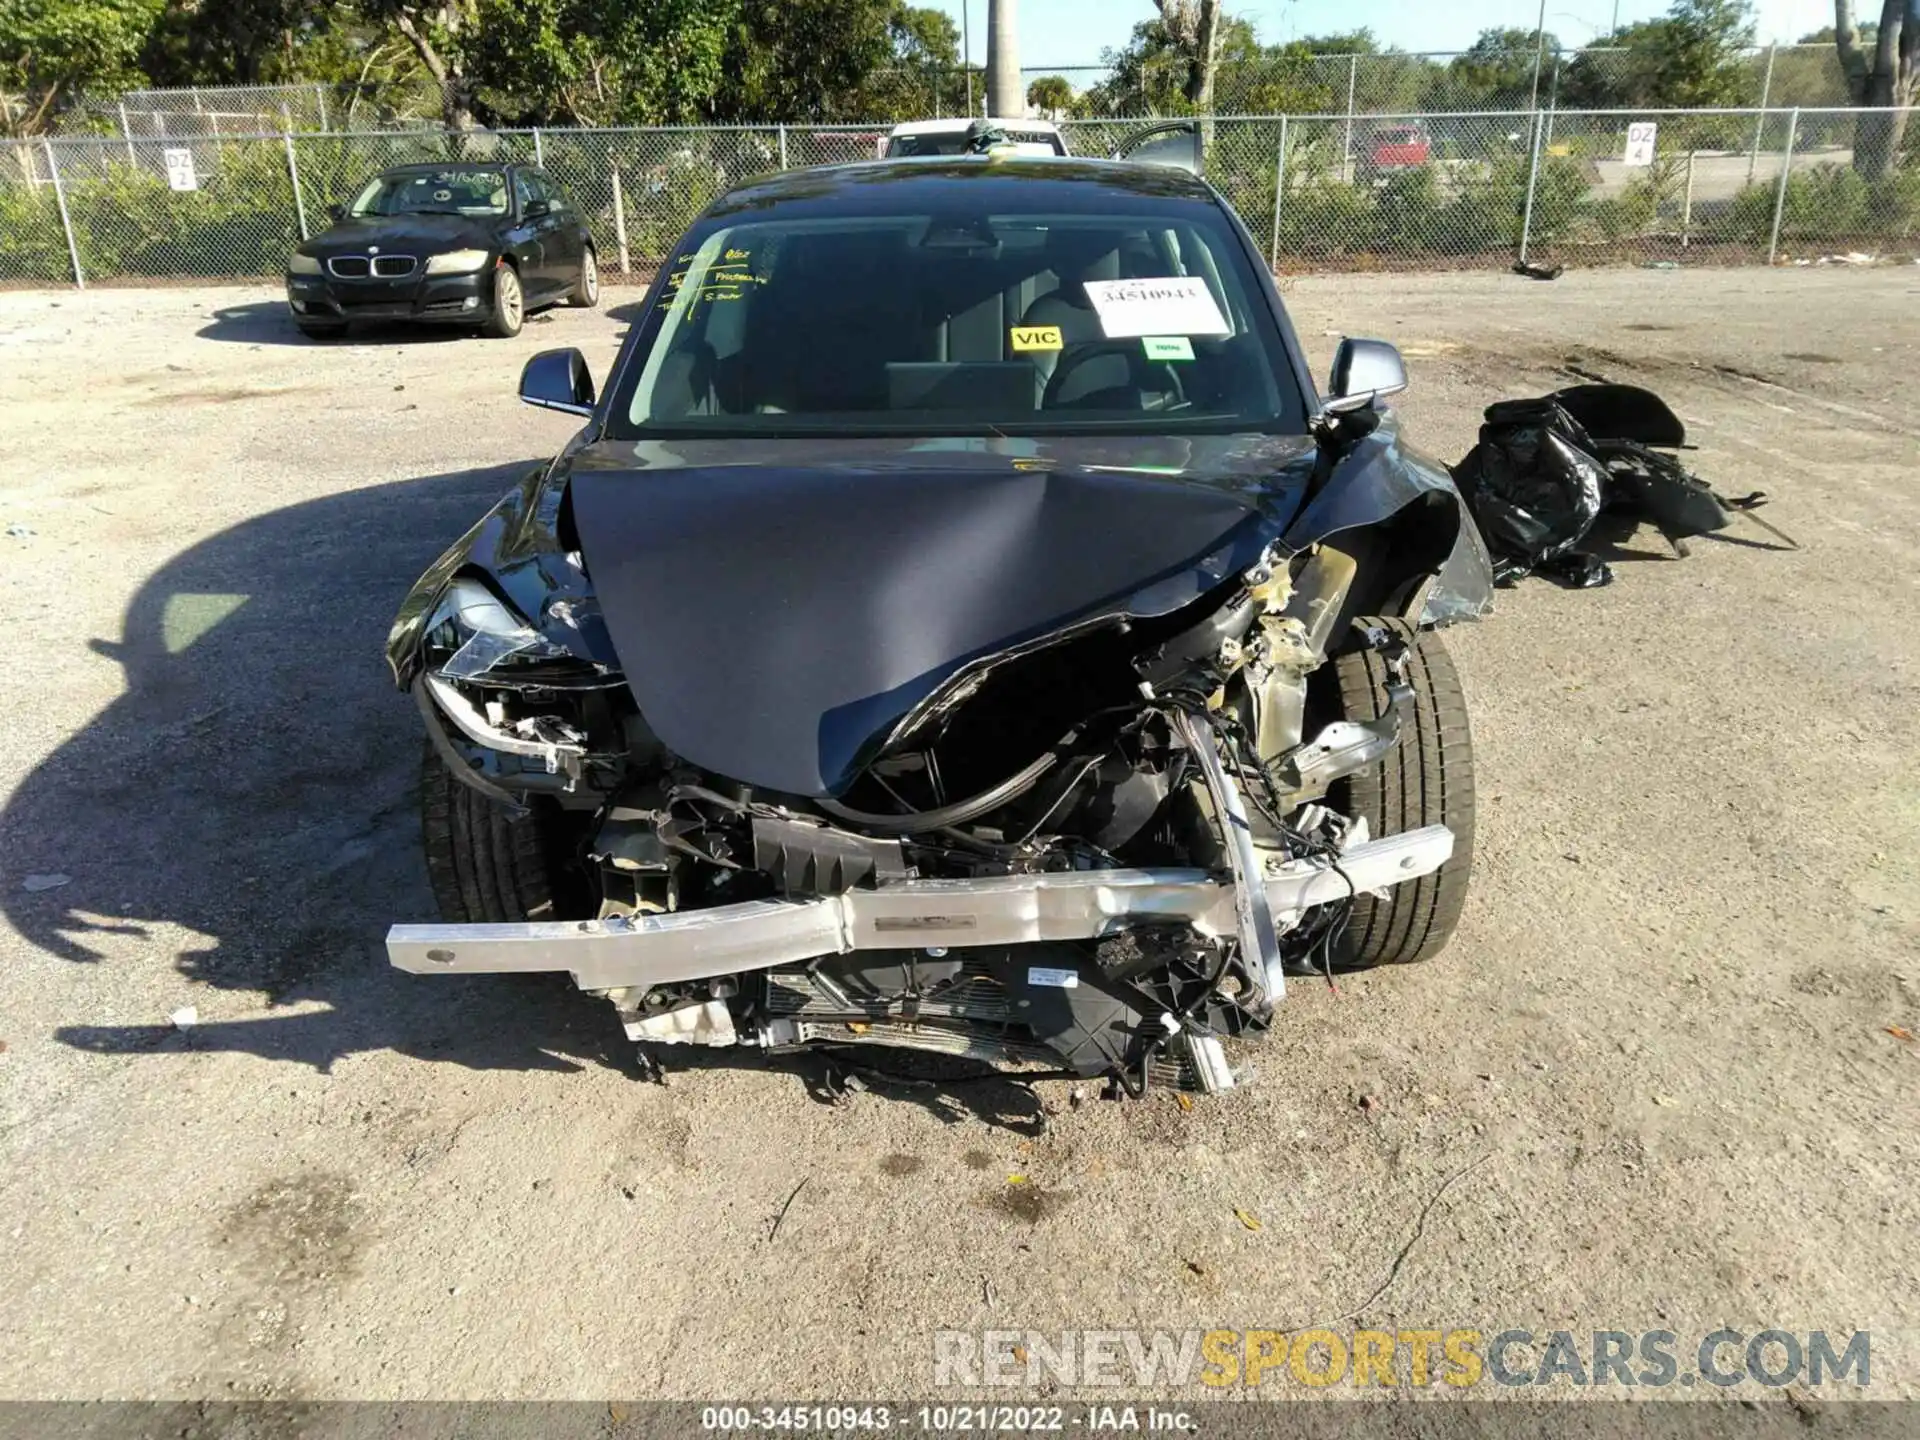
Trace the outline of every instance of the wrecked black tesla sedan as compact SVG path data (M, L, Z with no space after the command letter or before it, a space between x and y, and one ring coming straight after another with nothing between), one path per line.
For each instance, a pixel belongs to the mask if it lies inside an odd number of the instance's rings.
M1436 626L1480 614L1490 593L1486 555L1445 470L1406 447L1382 399L1406 385L1399 354L1379 341L1343 341L1321 398L1258 249L1215 191L1178 169L1100 161L965 157L797 172L734 190L701 216L650 293L600 396L578 351L545 352L525 367L524 400L588 417L584 430L441 557L404 602L387 656L425 719L424 844L444 923L395 925L390 960L423 975L560 970L610 1001L639 1045L887 1044L1110 1077L1133 1093L1154 1080L1214 1091L1234 1083L1221 1038L1268 1026L1289 974L1423 960L1444 946L1462 910L1470 862L1474 790L1465 702Z

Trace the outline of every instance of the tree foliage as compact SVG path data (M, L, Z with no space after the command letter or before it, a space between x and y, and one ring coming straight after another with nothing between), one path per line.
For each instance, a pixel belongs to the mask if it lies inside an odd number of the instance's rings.
M1550 59L1559 53L1559 41L1551 31L1542 36L1533 31L1513 28L1491 28L1482 31L1468 50L1453 58L1447 66L1450 83L1475 95L1487 109L1523 108L1533 96L1536 67L1541 51Z
M1754 76L1742 53L1753 40L1753 12L1748 0L1676 0L1665 16L1623 27L1595 41L1595 50L1621 51L1625 54L1582 52L1566 69L1560 88L1560 103L1565 107L1602 109L1723 107L1754 103Z
M473 23L461 31L454 46L473 91L491 117L510 123L558 123L588 125L683 123L700 119L720 83L732 18L727 9L708 0L655 0L644 5L625 0L475 0Z
M1029 85L1026 98L1029 112L1047 118L1059 117L1068 113L1075 99L1075 92L1071 83L1063 76L1055 74L1038 77Z
M62 105L87 92L111 92L145 83L137 61L159 17L161 0L0 0L0 90L21 96L19 112L8 111L8 127L17 133L38 134Z
M1186 78L1182 86L1182 94L1189 104L1202 109L1211 109L1216 54L1221 16L1221 0L1155 0L1164 33L1174 50L1185 62Z

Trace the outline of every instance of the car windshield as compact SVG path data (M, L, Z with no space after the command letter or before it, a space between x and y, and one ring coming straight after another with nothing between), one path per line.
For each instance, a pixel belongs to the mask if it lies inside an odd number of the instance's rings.
M919 434L1302 431L1306 405L1271 307L1246 248L1220 209L1202 200L1127 213L907 213L712 221L691 233L639 326L613 402L615 433L629 436L860 433Z
M886 153L889 158L905 158L935 156L956 156L966 153L967 134L964 129L943 132L899 135L890 138ZM1066 153L1056 134L1010 128L1003 132L1019 153L1056 155Z
M480 168L450 168L430 171L412 171L383 175L370 182L348 207L348 213L358 218L407 214L451 214L471 216L498 216L507 214L508 202L507 180L504 171Z

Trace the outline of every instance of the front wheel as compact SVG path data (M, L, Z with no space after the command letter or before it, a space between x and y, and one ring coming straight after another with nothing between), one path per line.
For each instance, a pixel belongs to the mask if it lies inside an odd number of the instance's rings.
M1466 702L1455 667L1439 636L1397 620L1377 622L1395 631L1409 646L1408 677L1414 696L1411 725L1403 727L1398 743L1381 761L1334 784L1328 802L1353 818L1364 818L1373 838L1445 824L1455 836L1453 854L1437 872L1388 888L1385 900L1362 895L1354 901L1338 962L1352 969L1426 961L1445 947L1460 919L1468 891L1474 835L1475 796L1471 737ZM1340 719L1370 721L1387 712L1389 672L1380 652L1370 648L1338 656L1329 667Z
M512 338L519 333L524 322L525 306L524 293L517 273L512 266L502 262L495 267L490 312L482 332L492 338Z
M425 747L421 777L421 823L427 870L439 913L449 923L508 923L532 920L581 918L594 912L577 859L587 812L567 812L537 797L518 814L458 779L430 743Z

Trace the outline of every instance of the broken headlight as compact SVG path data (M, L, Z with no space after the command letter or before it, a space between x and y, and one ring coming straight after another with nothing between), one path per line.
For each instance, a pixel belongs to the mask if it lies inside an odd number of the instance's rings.
M474 680L511 661L518 663L572 659L570 651L543 636L477 580L463 577L454 579L443 593L426 628L430 648L447 657L435 667L442 676L456 680Z

